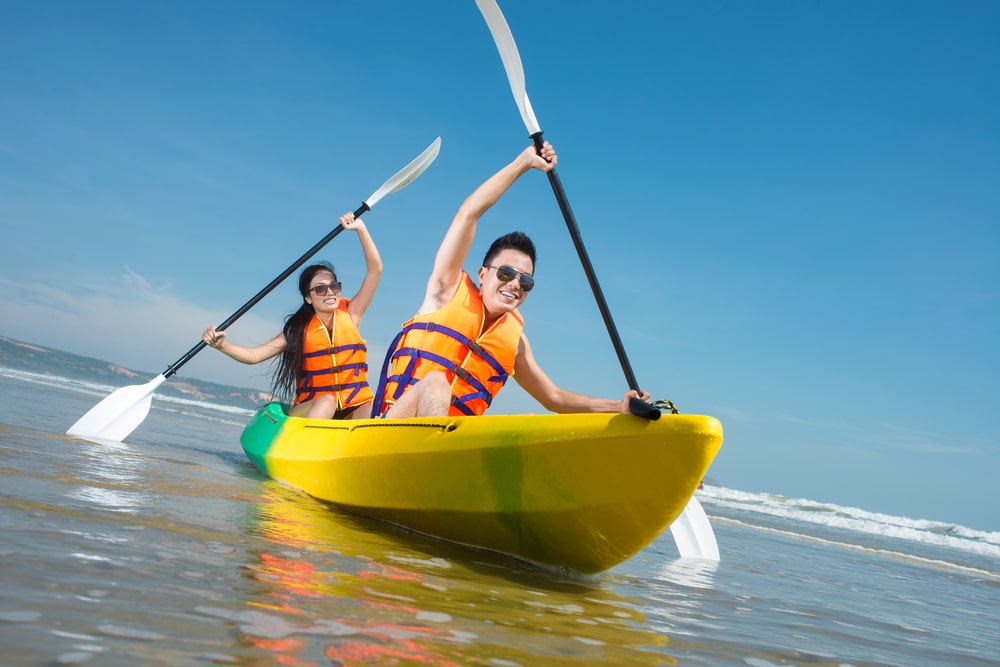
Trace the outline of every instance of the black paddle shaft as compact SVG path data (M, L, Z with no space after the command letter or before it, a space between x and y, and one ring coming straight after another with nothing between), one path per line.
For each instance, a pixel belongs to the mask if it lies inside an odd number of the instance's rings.
M340 224L306 252L228 318L216 327L217 331L223 331L235 322L321 249L345 229ZM169 378L208 344L202 340L166 369L163 373L164 378ZM363 203L354 213L354 217L359 217L371 209L367 203Z
M547 175L592 290L630 388L638 392L640 388L625 351L618 331L614 323L608 306L587 251L583 243L579 228L556 170L552 168ZM653 420L659 419L661 413L655 407L636 397L630 400L630 410L633 414ZM542 132L537 132L530 135L540 155L543 146Z

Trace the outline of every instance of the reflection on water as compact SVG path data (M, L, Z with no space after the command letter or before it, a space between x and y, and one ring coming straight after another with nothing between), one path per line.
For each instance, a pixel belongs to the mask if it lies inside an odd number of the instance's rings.
M67 497L96 505L106 510L138 513L151 497L146 485L146 466L143 458L130 450L126 444L111 441L93 440L70 440L71 445L75 450L74 483L67 493Z
M656 578L664 581L694 589L714 589L713 577L719 566L719 561L690 558L665 561L660 567Z
M345 514L272 482L265 482L261 502L250 507L250 530L274 548L262 549L243 574L256 585L243 608L198 607L199 613L226 619L238 627L248 645L271 650L282 664L305 664L326 658L342 665L383 664L467 664L471 661L500 665L561 664L583 660L616 664L675 664L664 650L668 638L651 630L638 602L611 593L598 581L535 568L512 559L433 540Z
M142 505L142 493L133 493L92 486L81 486L68 493L68 497L102 506L103 508L115 511L136 512Z
M3 583L0 593L0 630L11 664L54 664L99 660L104 664L370 665L386 663L452 665L673 664L662 609L648 604L653 592L640 587L633 598L627 574L608 574L590 578L542 569L517 560L416 535L379 522L349 515L263 477L229 450L211 450L211 432L191 443L192 429L170 435L151 418L152 442L139 438L125 445L81 440L9 426L0 427L0 450L5 484L0 489Z

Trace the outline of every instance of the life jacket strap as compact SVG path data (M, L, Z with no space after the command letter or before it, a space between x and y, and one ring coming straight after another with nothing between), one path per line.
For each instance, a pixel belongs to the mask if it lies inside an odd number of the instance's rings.
M347 344L305 353L305 358L311 358L320 357L328 355L335 355L341 352L350 350L356 352L360 351L367 352L367 348L365 343L350 343L352 344Z
M472 415L476 413L466 404L472 400L481 399L485 401L488 407L492 402L493 396L483 384L466 369L453 361L437 354L415 348L399 348L399 344L404 335L410 331L419 330L444 334L458 341L472 353L487 362L496 373L489 381L504 384L509 377L502 365L477 342L454 329L443 325L430 322L415 322L405 327L397 335L390 345L383 363L374 403L378 414L383 417L387 407L385 403L385 393L389 381L396 382L397 386L393 394L393 400L398 400L407 387L417 382L413 376L419 359L426 359L434 362L472 386L475 391L462 397L452 396L451 403L465 414ZM390 377L387 372L392 361L408 355L409 361L402 373Z
M369 386L367 382L354 382L350 383L325 385L311 385L300 388L298 392L299 403L305 402L314 399L316 395L322 392L337 392L342 390L353 389L344 402L345 404L354 399L363 388Z

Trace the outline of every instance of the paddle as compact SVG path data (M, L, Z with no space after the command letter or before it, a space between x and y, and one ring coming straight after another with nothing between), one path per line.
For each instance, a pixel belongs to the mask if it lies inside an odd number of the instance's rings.
M519 53L508 25L495 0L475 0L488 26L498 50L515 100L530 136L540 152L542 145L542 133L526 92L524 72ZM548 177L621 364L630 388L639 391L639 386L633 372L582 239L579 229L558 175L555 169L548 172ZM719 559L718 550L713 530L698 501L692 496L684 511L671 528L681 556ZM637 398L630 400L630 410L633 414L654 420L661 416L657 408Z
M526 92L524 73L519 54L508 25L495 0L477 0L477 4L489 28L498 49L517 105L529 134L540 152L542 146L542 132L537 121ZM583 241L575 218L556 170L552 169L547 175L552 188L610 336L630 388L639 392L639 385L633 372ZM661 416L657 408L636 397L630 400L630 409L633 414L654 420Z
M91 409L67 430L67 434L81 437L120 441L129 435L147 417L151 404L153 392L207 345L202 340L196 345L154 379L143 385L126 386L115 391ZM354 213L357 218L376 205L384 196L401 190L423 173L439 154L441 140L438 136L419 156L390 178L364 202ZM324 246L344 230L339 225L304 254L215 329L222 332L248 311Z

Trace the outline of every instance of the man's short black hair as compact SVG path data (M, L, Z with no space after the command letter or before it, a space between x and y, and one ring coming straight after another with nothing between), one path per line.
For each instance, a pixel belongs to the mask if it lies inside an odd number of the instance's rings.
M536 265L536 254L535 247L531 239L525 233L518 231L514 231L497 238L491 245L485 254L482 266L489 266L495 257L502 251L508 249L512 249L523 253L530 258L532 265L532 273L534 273Z

